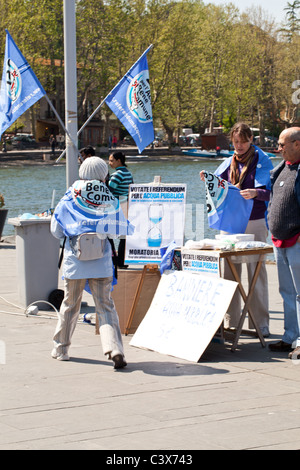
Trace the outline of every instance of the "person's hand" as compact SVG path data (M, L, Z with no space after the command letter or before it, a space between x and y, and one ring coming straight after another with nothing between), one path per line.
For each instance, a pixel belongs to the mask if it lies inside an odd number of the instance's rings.
M251 199L256 198L258 194L256 189L244 189L246 190L241 190L240 193L243 198L247 200Z
M204 176L205 172L203 169L200 173L200 178L204 183L205 181L205 177Z

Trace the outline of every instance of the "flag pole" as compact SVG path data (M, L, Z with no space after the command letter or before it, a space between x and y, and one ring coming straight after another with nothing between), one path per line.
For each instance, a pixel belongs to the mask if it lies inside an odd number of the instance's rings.
M99 111L104 104L109 95L118 87L119 83L124 79L124 75L115 86L107 95L101 102L84 124L80 129L77 134L77 136L79 136L92 119ZM125 76L128 75L129 71L138 63L141 58L151 50L154 46L152 43L139 58L127 72ZM56 161L57 164L64 156L66 152L65 149L60 156Z
M63 122L55 108L53 104L49 98L47 94L46 93L45 97L48 103L55 115L65 133L67 134L72 143L75 148L77 148L77 145L72 138L65 126ZM78 157L81 158L81 155L78 149L77 150Z
M76 11L75 0L63 0L64 12L64 32L65 78L65 113L66 127L68 132L66 138L66 152L67 156L66 171L66 179L67 187L70 187L78 178L78 163L77 159L78 145L73 143L77 142L78 119L77 110L77 69L76 46Z
M77 137L79 137L79 136L84 129L103 105L105 102L106 97L100 104L97 108L92 114L81 128L77 133ZM66 148L55 162L57 163L64 157L66 153ZM81 154L80 157L81 159Z
M103 105L110 94L118 87L119 83L123 80L124 76L119 81L116 86L112 89L92 114L78 132L78 136L79 135L91 120L98 112ZM135 66L144 55L146 54L154 47L152 43L140 57L127 72L125 75L126 76L127 76L130 70L135 67Z

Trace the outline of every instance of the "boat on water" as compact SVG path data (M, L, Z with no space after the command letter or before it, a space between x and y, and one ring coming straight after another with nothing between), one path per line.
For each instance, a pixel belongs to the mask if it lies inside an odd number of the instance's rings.
M269 153L271 152L264 152L271 158L280 158L283 156L279 153L280 154Z
M202 158L225 158L229 157L233 155L233 151L224 150L218 151L220 152L215 151L211 151L195 149L190 149L188 150L183 150L182 152L184 155Z

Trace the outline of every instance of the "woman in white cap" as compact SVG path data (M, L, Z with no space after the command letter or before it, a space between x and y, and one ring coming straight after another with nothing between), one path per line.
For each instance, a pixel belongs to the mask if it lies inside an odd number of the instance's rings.
M119 202L110 192L104 182L108 173L108 168L106 163L98 157L90 157L84 161L80 168L79 173L80 180L76 181L61 200L56 208L51 224L52 234L57 238L66 240L64 251L64 264L63 271L65 287L65 297L60 309L59 319L54 338L54 348L52 352L52 357L61 361L69 360L68 352L79 315L82 296L87 280L95 303L96 311L99 319L101 340L104 354L114 362L114 369L122 369L127 365L124 356L124 351L118 316L111 295L113 275L112 252L108 237L128 234L133 229L119 210ZM92 253L94 245L89 246L87 251L79 245L81 237L87 234L101 245L96 254Z

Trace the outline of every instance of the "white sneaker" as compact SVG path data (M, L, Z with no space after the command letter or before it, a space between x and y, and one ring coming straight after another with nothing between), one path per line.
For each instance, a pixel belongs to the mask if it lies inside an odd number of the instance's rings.
M52 358L53 358L59 361L69 361L70 359L69 355L67 354L59 354L54 348L51 354Z

